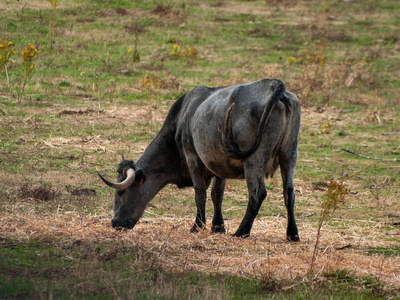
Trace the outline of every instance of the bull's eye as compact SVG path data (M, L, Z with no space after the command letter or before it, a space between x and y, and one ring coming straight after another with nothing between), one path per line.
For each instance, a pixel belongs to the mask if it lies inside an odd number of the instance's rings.
M121 190L117 191L118 196L121 197L125 192L125 190Z

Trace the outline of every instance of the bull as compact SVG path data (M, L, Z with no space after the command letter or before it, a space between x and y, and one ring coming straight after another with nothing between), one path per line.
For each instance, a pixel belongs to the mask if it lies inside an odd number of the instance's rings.
M288 91L279 79L263 79L256 82L225 87L212 87L198 86L179 98L172 106L161 129L141 156L136 162L122 158L118 168L118 177L116 183L109 181L99 174L104 183L116 190L114 200L112 227L132 229L143 214L148 204L162 188L169 184L175 184L179 188L194 187L197 212L191 232L196 232L206 226L206 191L212 182L211 196L214 207L214 214L211 228L212 232L225 233L225 227L221 209L226 179L245 179L247 184L249 199L245 215L234 236L245 237L249 235L254 221L267 194L264 177L273 176L279 165L283 183L283 195L287 213L287 239L291 241L300 241L294 215L295 194L293 184L297 155L300 121L300 105L296 96Z

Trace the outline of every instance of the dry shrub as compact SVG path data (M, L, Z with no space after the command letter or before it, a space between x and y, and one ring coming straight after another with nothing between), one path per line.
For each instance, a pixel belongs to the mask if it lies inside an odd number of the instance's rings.
M298 2L297 0L265 0L265 1L267 5L274 4L281 5L285 7L285 8L297 6Z
M118 15L125 16L129 15L129 13L126 9L118 7L118 8L115 9L115 11Z
M330 61L325 55L326 43L320 43L315 50L305 49L301 54L296 57L289 57L288 62L292 64L297 64L301 66L301 78L295 78L289 83L294 92L300 96L303 103L308 104L311 99L322 98L324 102L329 102L333 97L342 94L342 91L355 88L364 87L370 90L375 88L375 75L371 70L370 65L363 61L357 60L350 57L342 61ZM360 100L353 99L353 102Z
M168 73L164 75L164 89L168 91L174 91L181 92L185 89L181 80L175 77Z
M182 81L168 73L166 73L162 77L155 75L147 75L138 80L139 81L132 82L132 86L136 91L144 93L146 92L157 93L161 92L164 93L172 91L183 92L184 88Z
M71 195L79 197L93 197L97 196L96 192L94 189L82 188L75 188L67 184L66 189Z
M320 18L315 18L311 23L307 24L302 24L297 26L299 30L309 29L310 39L313 40L324 40L330 42L345 42L349 43L353 39L351 35L343 29L333 28L322 19Z
M275 292L273 293L280 292L282 289L282 283L271 276L267 275L264 276L260 278L260 285L261 291L266 292Z
M67 109L63 110L58 114L63 115L84 115L94 113L100 113L104 111L102 110L96 110L88 108L87 109L83 109L75 110Z
M212 78L211 77L209 81L211 85L215 87L226 86L230 86L238 84L245 82L242 75L237 73L233 73L235 74L230 74L229 78L227 79L221 76L217 76Z
M180 24L186 20L187 16L187 14L185 8L185 4L180 5L182 6L174 5L157 5L157 6L152 12L157 15L161 18L168 23L176 24Z
M326 72L324 72L324 79L329 83L334 84L335 82L342 88L349 88L357 86L358 83L362 83L370 90L374 89L375 85L375 77L367 63L363 61L358 61L352 62L352 59L350 59L340 62L334 61L328 65Z
M25 183L18 189L18 193L21 198L26 199L31 199L39 201L50 201L55 199L59 194L60 193L56 191L50 186L46 186L42 185L35 187L33 187L31 183Z
M322 205L322 209L318 223L318 228L316 241L315 245L311 264L310 269L310 273L314 272L314 266L317 254L318 245L320 240L321 230L323 222L330 218L337 208L345 203L345 196L350 192L344 185L343 181L336 181L334 180L329 183L328 188L326 194L326 198Z
M140 83L133 83L133 85L137 90L147 94L148 101L152 104L155 99L157 103L161 100L161 96L166 93L170 91L174 91L181 92L183 91L183 84L173 76L169 74L165 74L163 78L159 76L155 75L147 75L138 82Z
M285 72L283 68L282 64L276 63L271 63L273 64L268 64L262 67L255 67L255 70L254 70L257 74L258 78L277 78L279 79L284 78L288 78L288 74L284 74Z

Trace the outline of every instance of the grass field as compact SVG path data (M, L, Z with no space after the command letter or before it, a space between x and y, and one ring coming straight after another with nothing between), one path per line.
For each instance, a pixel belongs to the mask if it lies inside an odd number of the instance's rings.
M2 0L0 10L0 143L0 298L123 298L146 299L395 299L400 297L400 96L400 16L398 1L278 0L233 1L215 0L125 1L121 0L61 1L54 6L48 1L25 1ZM98 171L113 179L122 152L126 158L137 160L161 127L171 105L178 97L197 85L221 86L254 81L263 78L280 78L302 103L302 121L295 183L297 220L301 243L285 242L286 212L282 197L282 183L279 175L265 181L269 192L248 239L232 238L244 214L247 203L247 189L244 181L228 180L223 207L227 235L214 235L208 230L195 234L188 233L195 217L194 190L167 186L153 199L140 223L131 231L115 231L110 226L113 192L98 179ZM331 181L341 181L348 190L345 204L323 223L314 269L310 272L322 203L326 200ZM208 203L208 219L211 224L212 204Z

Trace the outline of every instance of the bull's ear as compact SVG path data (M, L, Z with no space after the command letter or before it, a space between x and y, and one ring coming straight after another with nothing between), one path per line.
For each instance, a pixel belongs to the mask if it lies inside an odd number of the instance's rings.
M137 169L135 172L136 176L135 178L135 182L141 184L145 181L145 178L144 173L142 169Z

